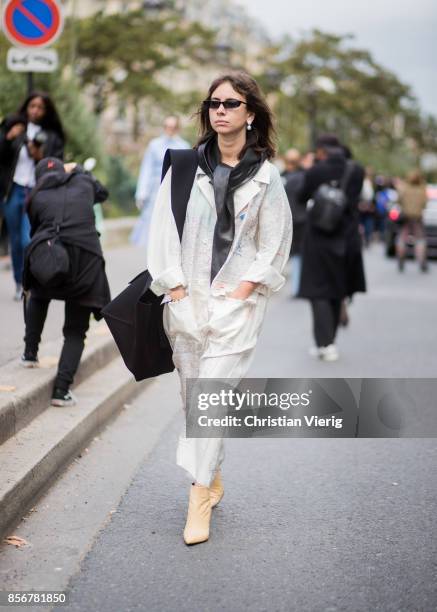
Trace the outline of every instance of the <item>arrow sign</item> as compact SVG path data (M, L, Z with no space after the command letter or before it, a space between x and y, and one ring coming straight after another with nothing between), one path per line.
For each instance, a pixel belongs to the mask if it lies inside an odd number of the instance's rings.
M58 38L62 32L63 28L63 18L61 8L55 0L8 0L3 12L3 30L8 39L15 45L34 48L47 46Z
M10 71L19 72L42 72L46 73L55 71L58 66L58 55L56 51L51 49L36 49L12 48L8 50L7 59L7 67Z

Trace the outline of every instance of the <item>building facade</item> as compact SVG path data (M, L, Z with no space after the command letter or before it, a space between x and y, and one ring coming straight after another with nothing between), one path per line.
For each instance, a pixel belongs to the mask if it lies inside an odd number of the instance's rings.
M152 15L169 9L180 14L181 20L196 21L208 28L216 31L216 51L213 61L202 63L193 63L184 70L170 67L160 72L158 79L160 83L176 94L195 91L199 91L199 99L204 94L211 80L219 74L230 68L243 68L254 74L262 70L263 49L269 42L267 35L259 23L249 17L246 11L232 0L221 0L220 4L212 0L63 0L64 9L66 17L82 19L101 11L105 14L114 14L143 9ZM120 102L115 95L105 96L105 104L100 116L101 129L105 136L105 145L108 150L114 152L133 152L142 150L149 140L159 133L164 113L143 101L135 108ZM99 96L99 92L104 90L104 83L99 81L87 89L87 95L94 99L92 106L96 107L95 100ZM181 117L182 126L192 125L191 113L185 117Z

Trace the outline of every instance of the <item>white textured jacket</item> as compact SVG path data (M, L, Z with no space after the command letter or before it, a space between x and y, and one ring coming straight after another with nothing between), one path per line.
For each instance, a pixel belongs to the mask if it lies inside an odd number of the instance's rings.
M186 219L181 244L171 208L171 167L167 173L158 192L152 215L147 258L148 268L153 278L151 289L157 295L167 294L169 290L179 285L184 286L193 298L223 295L232 292L242 280L252 281L259 284L255 292L249 297L248 301L256 301L256 293L262 293L267 297L282 287L285 281L282 271L289 257L292 235L292 220L289 203L277 168L267 159L252 178L234 192L235 224L235 237L227 259L210 286L211 259L216 216L213 188L209 178L202 169L198 167L188 203Z

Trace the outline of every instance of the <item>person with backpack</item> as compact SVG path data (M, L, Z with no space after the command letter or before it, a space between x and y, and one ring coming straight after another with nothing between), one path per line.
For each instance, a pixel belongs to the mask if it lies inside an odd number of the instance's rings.
M292 238L292 219L288 201L279 172L270 161L274 154L272 114L256 81L245 72L231 72L214 80L199 111L201 132L195 151L194 179L189 195L181 241L171 204L178 193L178 178L173 176L173 167L169 167L161 184L153 210L147 259L149 271L153 279L151 290L165 300L163 315L164 328L173 350L173 361L180 375L184 411L190 409L186 400L187 378L242 379L248 371L263 321L269 296L284 285L283 269L288 259ZM176 463L185 470L192 482L184 538L186 545L202 542L209 538L211 510L221 499L224 492L220 468L224 458L224 443L222 438L186 438L184 426L178 441ZM193 150L177 152L192 158Z
M323 134L316 141L316 164L306 171L303 185L298 196L302 202L308 202L308 215L302 247L302 267L299 297L308 299L311 304L315 345L309 353L325 361L335 361L340 357L335 341L344 298L363 288L357 287L355 274L357 261L356 252L352 248L356 232L356 217L355 210L362 187L363 175L357 164L346 158L345 151L335 134Z
M31 241L26 249L23 278L23 287L25 294L25 347L21 365L27 368L38 367L38 350L50 301L54 299L65 301L64 341L52 394L51 404L55 406L73 406L77 402L70 390L81 358L91 314L98 320L102 318L101 310L111 299L109 286L105 271L105 263L98 233L96 229L93 204L107 200L108 192L93 176L74 163L66 164L55 158L45 158L36 165L36 185L28 198L27 209L31 226Z

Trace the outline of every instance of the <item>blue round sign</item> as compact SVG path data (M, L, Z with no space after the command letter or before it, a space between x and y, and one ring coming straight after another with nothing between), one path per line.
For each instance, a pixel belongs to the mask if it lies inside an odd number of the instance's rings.
M61 34L63 27L63 21L61 9L56 0L9 0L3 12L3 28L5 33L9 40L15 44L28 47L38 47L45 46L53 42Z

